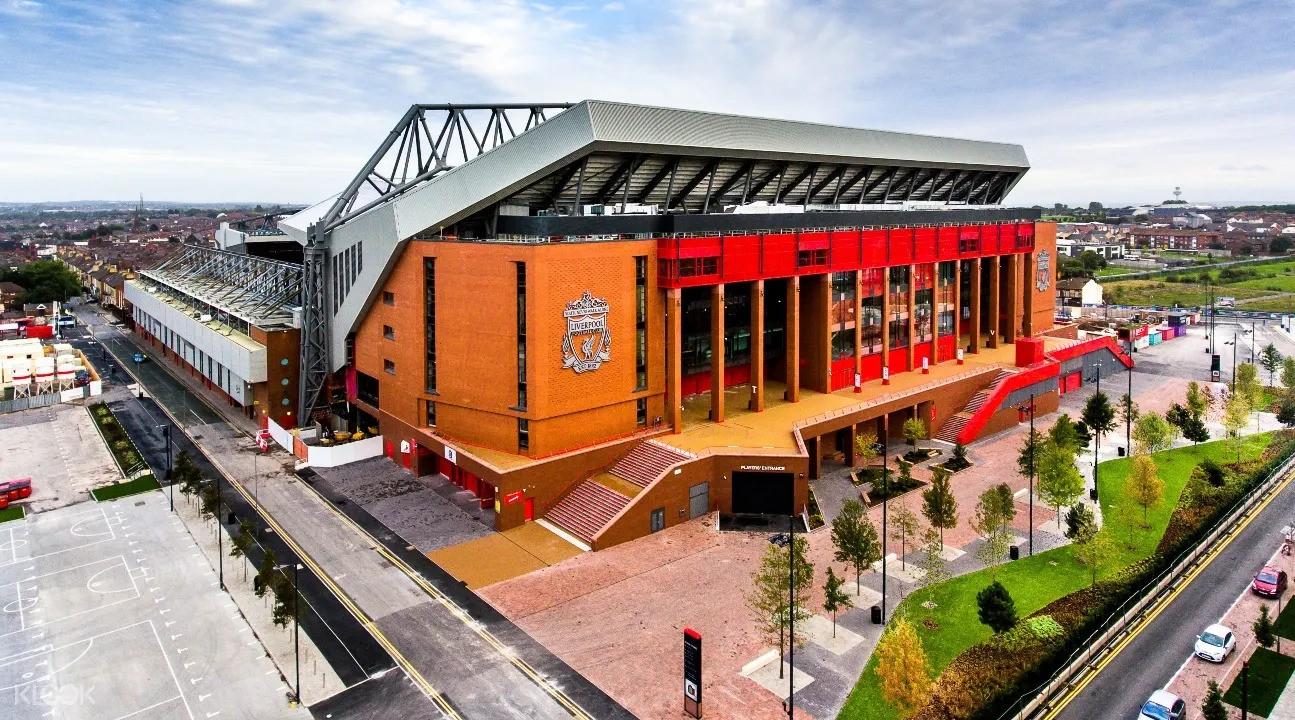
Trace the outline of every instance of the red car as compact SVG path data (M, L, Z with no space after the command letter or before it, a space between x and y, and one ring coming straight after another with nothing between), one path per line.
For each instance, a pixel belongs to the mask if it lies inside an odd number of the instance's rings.
M1288 580L1286 572L1270 566L1264 566L1255 576L1252 582L1252 591L1257 595L1268 597L1280 597L1287 589Z

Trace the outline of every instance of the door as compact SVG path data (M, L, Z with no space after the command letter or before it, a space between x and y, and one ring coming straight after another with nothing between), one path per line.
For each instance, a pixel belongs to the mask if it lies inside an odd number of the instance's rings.
M665 517L665 512L664 508L659 508L651 511L650 518L650 532L655 533L664 529Z
M732 473L733 489L733 513L738 514L788 515L793 513L794 497L794 473L784 472L745 472L740 471Z
M530 521L534 520L534 498L526 498L524 505L524 521Z
M705 515L709 509L709 482L704 482L690 487L689 494L689 518L692 519Z

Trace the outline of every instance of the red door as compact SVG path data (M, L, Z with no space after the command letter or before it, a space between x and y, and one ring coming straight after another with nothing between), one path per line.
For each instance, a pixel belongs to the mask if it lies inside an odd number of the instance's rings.
M524 521L530 521L534 520L534 498L528 498L525 499L524 508Z

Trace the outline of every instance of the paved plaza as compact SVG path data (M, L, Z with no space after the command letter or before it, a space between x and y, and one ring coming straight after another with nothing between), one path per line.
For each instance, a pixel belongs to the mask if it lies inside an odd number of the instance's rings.
M29 512L38 512L88 500L90 489L121 480L121 475L85 407L79 404L61 404L47 407L0 415L0 481L29 476L33 479L33 493L27 504Z
M107 503L87 502L35 514L0 526L0 716L20 720L50 717L92 720L119 718L200 719L217 717L308 718L306 710L288 708L288 687L229 597L216 588L216 577L179 520L169 512L164 494L152 492Z

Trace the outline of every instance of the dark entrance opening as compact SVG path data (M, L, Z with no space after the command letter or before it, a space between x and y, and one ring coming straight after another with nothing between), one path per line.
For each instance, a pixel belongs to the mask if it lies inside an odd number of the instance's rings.
M794 499L794 473L734 472L732 476L733 492L733 514L779 515L786 516L793 513Z

